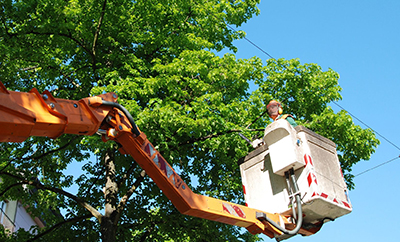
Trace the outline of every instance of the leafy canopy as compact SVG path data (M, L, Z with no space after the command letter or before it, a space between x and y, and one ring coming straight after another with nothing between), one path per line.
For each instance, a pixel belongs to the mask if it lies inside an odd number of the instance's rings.
M324 71L317 64L301 64L299 60L270 59L265 62L259 58L237 59L234 54L216 55L224 47L236 52L233 41L244 37L245 32L233 30L226 25L238 27L260 12L256 6L259 0L69 0L2 0L0 11L0 80L11 90L27 91L34 87L42 91L48 89L58 98L77 99L110 91L117 92L121 103L131 112L140 128L195 191L234 202L244 203L237 160L249 151L250 147L236 134L240 131L249 137L262 135L262 130L270 121L266 116L256 120L265 109L266 103L272 99L281 100L286 112L293 114L299 123L335 141L338 146L341 164L349 186L353 188L351 168L357 162L368 159L379 143L372 131L356 126L346 112L334 113L328 103L341 99L338 81L339 75L331 69ZM258 238L236 227L181 215L151 181L141 171L132 158L118 154L114 143L101 143L99 137L81 137L65 135L55 140L33 137L20 144L12 143L0 143L0 191L1 199L20 200L34 216L39 216L46 221L46 228L37 231L36 235L20 231L10 239L17 241L56 241L62 239L66 241L107 241L208 241L211 236L216 241L254 241ZM124 196L129 198L125 204L120 201ZM63 212L64 218L57 214L58 209ZM66 168L73 165L73 174Z

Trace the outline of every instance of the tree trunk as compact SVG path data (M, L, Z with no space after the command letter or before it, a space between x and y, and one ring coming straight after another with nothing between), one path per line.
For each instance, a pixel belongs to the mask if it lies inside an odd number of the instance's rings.
M101 228L100 229L102 242L115 242L116 240L116 226L115 226L112 218L104 216L101 221L101 225L100 223Z
M116 208L117 200L118 186L116 182L115 170L114 155L115 150L111 149L108 149L105 155L104 160L105 169L106 181L104 192L105 198L105 213L101 220L100 226L102 242L116 242L116 232L117 226L116 215L117 213Z

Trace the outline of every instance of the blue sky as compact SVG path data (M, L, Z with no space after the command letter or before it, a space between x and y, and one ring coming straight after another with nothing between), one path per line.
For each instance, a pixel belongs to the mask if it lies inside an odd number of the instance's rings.
M344 89L341 93L343 99L337 103L363 122L363 124L353 118L354 122L364 128L366 124L395 145L400 147L400 139L398 129L398 120L400 120L398 94L400 90L399 78L400 60L400 1L392 0L358 0L346 1L342 0L330 1L305 0L301 1L291 0L282 0L278 1L262 0L259 6L261 13L237 29L243 30L247 33L246 37L275 58L299 58L302 63L317 63L324 70L331 68L340 74L339 85ZM400 181L400 177L397 171L400 170L400 158L356 177L355 180L356 188L349 193L353 208L353 212L332 222L326 223L319 233L308 237L297 236L288 240L292 242L303 241L311 242L350 241L399 241L395 232L400 223L398 219L400 211L397 207L399 203L398 185ZM381 143L369 161L362 161L353 168L353 174L358 174L399 156L400 150L379 136ZM248 58L257 56L265 60L270 58L244 39L234 43L239 49L236 58ZM332 104L332 108L337 111L341 109Z

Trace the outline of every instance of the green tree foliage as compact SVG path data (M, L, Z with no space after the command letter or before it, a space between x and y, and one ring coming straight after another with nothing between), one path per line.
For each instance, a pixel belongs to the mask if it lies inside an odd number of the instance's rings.
M243 202L240 177L237 161L251 149L237 134L239 130L248 136L262 135L262 129L271 121L264 117L257 119L270 99L281 100L286 110L294 115L299 123L337 142L341 164L349 185L353 188L351 168L358 161L368 159L379 142L371 131L355 125L345 112L334 113L327 105L332 101L341 99L337 73L332 70L324 71L316 64L300 64L299 60L268 60L265 64L260 58L238 59L232 54L221 56L214 54L224 48L236 51L233 40L244 37L244 32L231 30L226 24L238 27L260 11L255 7L259 0L84 0L1 0L0 13L0 80L11 90L28 91L34 87L42 91L46 89L59 98L77 99L110 91L117 92L120 102L131 112L139 127L196 192L239 203ZM122 155L116 151L116 145L110 142L103 144L98 136L86 137L64 135L54 140L33 137L22 143L0 143L1 199L20 200L33 215L43 218L47 226L33 235L21 231L9 240L17 241L100 241L179 241L253 241L258 238L236 227L181 215L136 164L133 158ZM66 167L72 164L77 170L72 174L67 173ZM250 88L250 83L255 83L257 88ZM63 218L55 211L63 211Z

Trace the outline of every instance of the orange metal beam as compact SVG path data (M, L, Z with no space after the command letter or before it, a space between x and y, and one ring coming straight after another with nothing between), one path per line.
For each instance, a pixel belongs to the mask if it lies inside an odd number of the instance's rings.
M241 205L236 204L218 199L201 195L194 193L149 141L143 132L137 137L128 132L120 132L113 138L123 146L119 149L121 153L131 155L135 160L146 172L180 212L187 215L198 217L223 223L247 228L251 234L256 234L263 233L272 238L276 235L282 234L282 232L272 226L266 226L256 218L256 212L262 212L277 223L283 222L289 223L287 219L281 215L268 213Z
M79 101L75 101L55 98L47 90L41 95L35 88L28 92L17 92L7 90L4 85L0 82L0 122L1 126L0 133L0 142L21 142L31 136L43 136L52 138L56 138L63 134L92 135L98 130L101 123L112 108L108 107L91 106L90 102L97 102L99 97L105 100L115 102L117 98L115 94L110 93L91 98L86 98Z
M29 93L8 91L0 81L0 142L21 142L31 136L46 136L52 138L56 138L64 133L82 135L91 135L100 129L107 131L103 137L103 141L114 140L123 146L119 149L122 153L131 155L135 160L146 172L180 212L184 214L247 228L251 234L263 233L272 238L283 233L274 227L259 221L256 217L256 212L262 212L277 223L290 223L285 217L278 214L272 214L229 202L206 196L195 194L147 139L146 135L142 133L138 136L132 133L132 125L124 113L113 107L102 105L102 101L116 102L117 96L113 93L104 94L96 97L86 98L76 101L55 98L47 91L41 94L34 88Z

